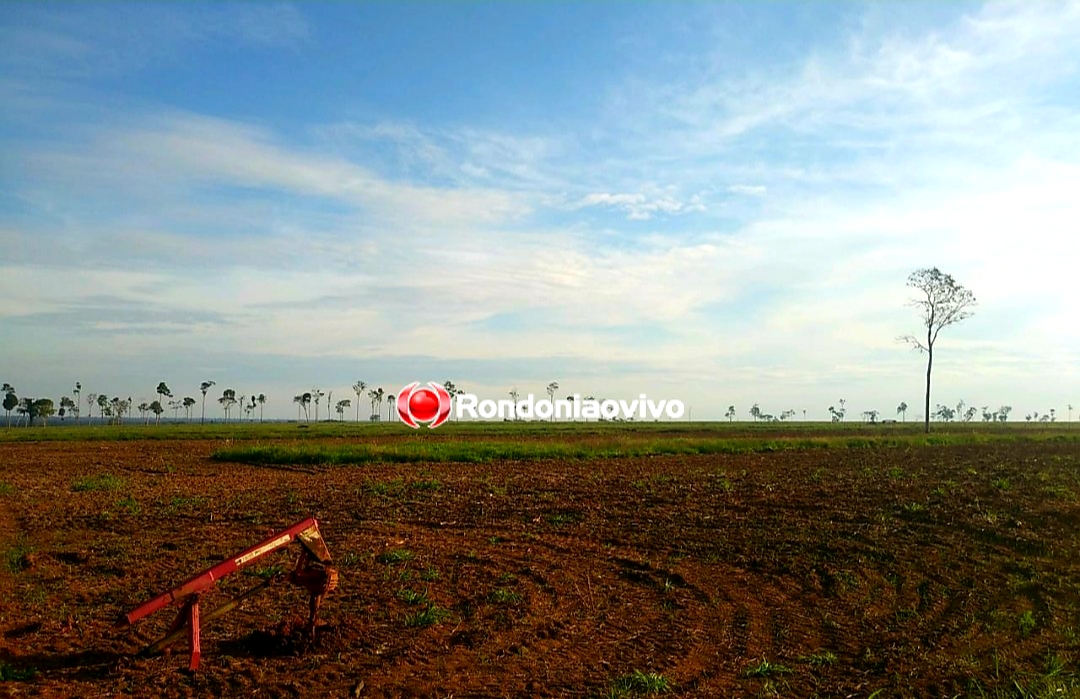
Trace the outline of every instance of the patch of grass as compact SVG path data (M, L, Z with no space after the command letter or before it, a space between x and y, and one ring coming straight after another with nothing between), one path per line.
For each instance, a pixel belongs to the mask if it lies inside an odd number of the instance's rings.
M833 651L820 651L820 652L804 656L800 660L814 667L822 667L836 664L838 660L838 656Z
M16 488L11 484L0 480L0 496L6 496L14 494Z
M33 552L34 548L26 542L25 538L21 534L16 543L5 551L3 558L5 568L12 573L20 573L28 567L27 556Z
M123 479L117 476L106 473L97 475L85 477L74 481L71 486L71 491L78 492L116 491L123 489L125 484Z
M574 514L570 513L555 513L545 516L545 520L550 524L557 527L567 524L571 524L577 521L578 517Z
M246 575L263 579L268 579L284 573L286 567L280 563L272 565L246 569L242 572Z
M633 672L615 680L605 694L601 695L601 699L622 699L627 697L659 694L671 690L671 682L661 674L652 672L644 672L640 670L634 670Z
M313 444L268 444L233 446L215 451L211 456L214 460L243 463L294 465L359 465L382 462L397 463L485 463L493 461L527 461L557 459L619 458L670 455L744 454L825 449L869 449L1044 441L1080 441L1080 433L1010 429L955 432L940 431L932 435L912 434L887 429L857 437L843 436L844 428L820 429L826 433L812 436L713 436L726 428L719 425L704 425L683 436L656 436L647 425L608 426L565 424L496 426L482 423L475 425L457 425L439 433L482 435L488 439L423 439L379 443ZM604 439L585 441L562 441L535 437L582 434L604 434ZM902 469L890 471L893 478L905 477ZM384 434L386 430L367 428L373 434Z
M1010 489L1011 485L1009 479L1005 478L1000 478L992 481L992 486L996 489L1004 491Z
M440 574L437 568L432 566L430 566L420 571L419 576L422 581L433 582L439 579Z
M0 682L9 681L28 681L34 679L38 674L36 669L32 667L19 668L11 665L5 662L0 662Z
M365 488L369 494L387 497L393 497L402 493L405 487L405 483L403 479L396 479L389 481L366 481Z
M1026 610L1018 617L1017 625L1020 635L1025 638L1031 635L1037 627L1037 622L1033 614L1030 610Z
M125 510L132 516L137 516L141 511L141 507L138 502L134 497L130 495L116 502L116 506Z
M502 604L513 605L518 603L522 600L522 596L518 593L504 588L496 588L489 596L491 601L498 604Z
M409 484L409 487L414 490L427 491L439 491L443 485L436 479L431 479L429 480L422 480L414 481Z
M438 624L450 616L449 612L434 605L430 605L420 611L406 615L404 622L405 626L409 628L423 628Z
M408 562L414 558L414 554L410 550L404 549L392 549L378 555L376 559L380 562L388 565Z
M429 601L427 594L423 592L418 592L408 588L399 588L395 594L396 598L408 605L427 604Z
M766 678L780 675L791 674L793 671L789 668L781 664L771 662L764 658L761 661L746 668L743 672L743 677L754 678Z

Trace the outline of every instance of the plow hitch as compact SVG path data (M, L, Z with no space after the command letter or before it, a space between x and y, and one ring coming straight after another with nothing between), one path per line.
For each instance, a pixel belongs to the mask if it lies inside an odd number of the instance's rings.
M324 598L338 587L338 575L315 518L307 518L220 562L193 576L181 584L152 598L121 617L117 625L122 627L129 626L161 609L174 603L179 604L180 609L166 636L142 650L139 655L153 655L161 652L184 637L188 639L190 651L189 670L197 670L201 655L200 636L201 624L220 617L239 606L241 602L276 582L285 581L303 588L310 596L307 631L313 635L317 615ZM203 615L200 610L200 595L210 589L222 578L286 546L295 541L300 544L300 552L293 570L287 574L273 576Z

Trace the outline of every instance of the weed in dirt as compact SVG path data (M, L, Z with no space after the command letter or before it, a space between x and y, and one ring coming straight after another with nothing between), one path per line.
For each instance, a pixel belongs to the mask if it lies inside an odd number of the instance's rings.
M430 491L432 492L440 490L442 486L441 482L436 479L431 479L429 480L423 480L415 481L409 484L409 487L414 490L425 491Z
M838 656L833 651L823 651L816 653L801 657L801 661L815 667L822 667L836 664L838 660Z
M1031 635L1035 630L1037 626L1036 620L1032 612L1029 610L1024 612L1018 617L1017 625L1020 635L1025 638Z
M401 478L383 482L379 481L367 481L364 486L366 491L370 494L385 497L390 497L398 495L404 490L405 482Z
M5 569L12 573L18 573L29 568L28 557L35 550L26 541L24 537L20 536L16 543L7 550L4 555L4 565Z
M771 662L764 658L761 661L746 668L743 672L743 677L753 677L764 678L793 673L791 669L781 664Z
M355 567L362 559L361 555L351 551L344 554L340 559L340 565L343 567Z
M522 598L520 594L504 588L496 588L490 595L490 600L497 604L506 604L511 605L519 603Z
M1012 486L1008 478L1000 478L992 481L992 486L996 489L1004 491L1009 489Z
M137 500L132 496L130 495L116 502L117 507L125 510L129 515L136 516L141 512L141 507Z
M30 667L18 668L4 662L0 662L0 682L11 681L29 681L34 679L38 674L36 668Z
M550 524L557 527L567 524L571 524L577 521L577 516L570 513L554 513L546 516L545 520Z
M395 594L396 598L406 604L410 605L427 604L429 601L427 594L424 592L418 592L408 588L399 588Z
M5 496L12 495L15 491L15 487L11 484L0 480L0 496Z
M904 511L908 513L913 514L919 513L925 511L926 507L920 503L916 502L910 502L903 505Z
M378 555L377 560L382 563L389 565L408 562L414 558L414 554L410 551L406 549L392 549Z
M420 579L424 581L431 582L438 580L440 576L438 569L432 566L429 566L420 572L419 575Z
M71 491L78 492L114 491L123 489L125 484L123 479L117 476L107 473L98 475L85 477L72 482Z
M246 575L263 579L269 579L284 573L285 569L284 565L280 564L273 564L275 565L262 566L246 569L242 572Z
M430 605L420 611L406 615L404 622L405 626L409 628L425 628L439 623L449 617L449 612L434 605Z
M670 681L660 673L646 672L635 670L633 672L617 679L613 682L607 692L601 695L601 699L622 699L627 697L658 694L669 691L671 687Z

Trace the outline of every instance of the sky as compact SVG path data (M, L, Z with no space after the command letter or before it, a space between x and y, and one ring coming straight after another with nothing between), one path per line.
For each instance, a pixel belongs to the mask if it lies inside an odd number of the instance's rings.
M0 377L24 395L59 397L72 389L151 400L160 380L178 396L198 396L199 382L267 396L266 417L295 417L294 395L317 388L351 400L357 379L392 393L407 383L448 380L483 397L536 393L555 380L560 394L681 399L694 419L721 419L730 404L744 420L752 404L822 420L844 398L850 419L869 409L891 418L902 401L920 416L926 359L895 339L921 329L906 278L915 269L937 266L976 294L975 316L942 332L935 353L934 404L1013 405L1013 417L1080 404L1080 285L1080 2L381 2L194 4L2 3L0 13Z

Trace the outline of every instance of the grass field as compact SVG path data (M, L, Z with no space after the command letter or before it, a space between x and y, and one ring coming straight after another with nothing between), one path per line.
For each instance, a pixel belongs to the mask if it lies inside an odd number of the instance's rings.
M940 425L928 438L915 425L642 423L456 424L416 432L401 425L283 424L0 429L0 691L16 696L121 696L501 697L986 697L1015 698L1080 697L1080 430L1067 425ZM341 574L341 588L327 600L314 641L297 636L295 618L306 610L305 597L289 585L272 587L205 630L202 669L187 675L178 657L134 659L130 655L167 631L168 611L122 633L111 628L113 619L154 593L308 515L318 517ZM222 581L206 601L208 607L290 567L292 552Z

